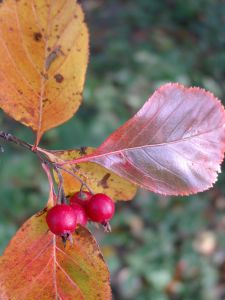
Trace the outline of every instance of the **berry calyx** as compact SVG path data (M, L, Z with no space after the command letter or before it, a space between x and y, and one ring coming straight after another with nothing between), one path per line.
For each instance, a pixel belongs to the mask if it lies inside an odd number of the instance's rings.
M55 234L56 235L68 235L72 233L75 229L77 224L77 218L75 213L72 207L68 205L64 204L60 204L53 207L49 210L46 217L46 221L51 232Z
M86 207L86 212L91 221L102 223L106 223L113 217L115 210L115 205L112 199L106 195L101 193L97 194L96 194L87 202Z
M80 205L76 203L72 203L70 206L72 207L76 216L77 224L82 224L80 225L85 226L87 224L88 220L88 218L84 208Z
M89 192L85 191L81 191L77 192L71 197L69 201L70 201L70 204L74 204L74 203L78 204L83 207L86 205L87 201L89 201L93 195Z

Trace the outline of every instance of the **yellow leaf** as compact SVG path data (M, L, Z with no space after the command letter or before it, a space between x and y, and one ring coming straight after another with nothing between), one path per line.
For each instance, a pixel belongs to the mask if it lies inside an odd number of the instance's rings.
M13 118L27 126L31 127L37 134L36 141L37 146L43 133L49 129L61 124L73 116L81 103L83 87L88 60L89 48L89 40L87 27L84 21L84 15L80 5L74 0L59 0L55 1L45 0L22 0L18 1L10 0L5 0L0 5L0 107Z
M78 176L92 189L94 193L104 193L111 197L115 200L131 200L135 195L137 190L136 186L127 180L119 176L99 165L94 163L88 162L76 164L76 175ZM72 160L78 158L87 154L91 154L95 149L90 147L73 150L44 152L52 161L59 162L66 160ZM64 185L65 192L67 196L72 196L75 192L80 191L81 183L71 175L63 171ZM68 164L63 166L63 167L72 172L74 172L71 165Z

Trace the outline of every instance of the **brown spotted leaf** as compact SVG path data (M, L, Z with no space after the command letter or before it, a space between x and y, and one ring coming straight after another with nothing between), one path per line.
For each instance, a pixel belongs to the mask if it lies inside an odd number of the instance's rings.
M125 179L106 169L105 168L94 163L87 162L76 165L76 174L92 189L94 193L104 193L111 197L115 200L131 200L135 195L137 189L135 185ZM88 147L74 150L60 151L55 151L45 152L52 161L60 162L66 160L70 160L75 159L94 152L95 148ZM64 185L64 189L67 196L70 196L76 192L80 190L81 184L78 180L69 174L63 171ZM74 172L71 165L64 165L64 168L68 169L69 171Z
M96 242L87 229L79 227L73 236L74 241L73 245L67 243L65 248L60 238L49 232L46 224L45 217L46 213L38 214L29 219L19 230L11 241L0 260L0 300L12 300L33 300L37 299L46 300L56 299L65 300L94 300L98 299L107 300L111 299L111 292L109 284L109 272Z
M63 123L67 120L72 117L79 107L81 101L84 81L88 60L88 33L81 7L75 0L59 0L55 1L47 0L22 0L18 1L10 0L0 1L0 107L13 118L27 126L31 127L37 134L36 143L37 145L44 132Z
M84 162L94 162L125 178L130 181L154 192L169 195L186 195L206 190L216 181L220 166L224 156L225 144L225 113L224 108L216 97L211 93L199 88L187 88L178 84L166 84L157 90L138 112L135 116L114 132L94 153L70 162L72 164Z

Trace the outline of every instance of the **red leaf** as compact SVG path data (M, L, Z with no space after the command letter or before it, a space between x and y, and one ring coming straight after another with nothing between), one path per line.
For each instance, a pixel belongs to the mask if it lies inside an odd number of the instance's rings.
M168 195L186 195L199 192L208 189L216 180L217 174L220 170L220 164L223 158L225 147L225 112L223 107L218 100L213 94L197 87L187 88L178 84L166 84L157 90L137 114L117 130L92 154L80 159L73 160L73 163L88 161L97 163L140 186L158 193Z
M3 300L32 300L49 300L53 299L64 300L81 300L88 299L93 300L98 299L107 300L111 299L111 292L109 282L109 274L108 270L98 246L95 240L89 231L85 228L79 227L73 235L73 244L67 243L65 248L60 237L56 236L49 232L45 220L46 214L45 209L31 218L21 227L11 241L0 260L0 299Z

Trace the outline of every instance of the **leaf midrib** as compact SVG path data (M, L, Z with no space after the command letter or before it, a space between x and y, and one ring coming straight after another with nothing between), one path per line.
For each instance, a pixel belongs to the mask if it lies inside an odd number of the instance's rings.
M180 143L185 142L189 140L193 139L196 137L200 137L200 136L208 134L212 132L220 129L225 126L225 124L224 124L219 127L206 131L202 133L201 133L177 140L156 144L151 144L140 146L124 148L117 150L103 153L95 155L90 154L86 156L73 160L71 161L74 162L75 163L92 161L94 162L96 158L104 157L105 156L110 155L119 154L122 152L131 150L132 151L140 149L151 148L162 147ZM99 148L103 147L104 150L104 143L107 143L107 139ZM66 161L66 163L69 163L70 161ZM98 151L98 150L99 149L95 150ZM215 143L217 142L212 142Z

